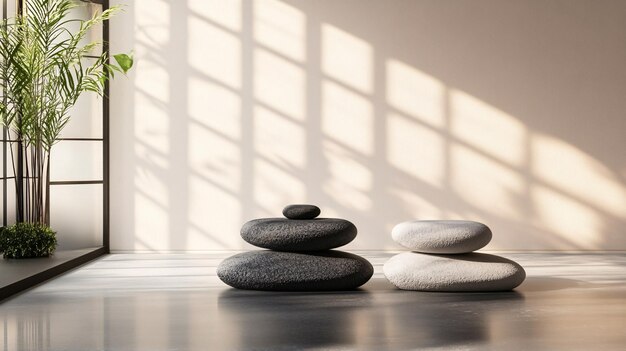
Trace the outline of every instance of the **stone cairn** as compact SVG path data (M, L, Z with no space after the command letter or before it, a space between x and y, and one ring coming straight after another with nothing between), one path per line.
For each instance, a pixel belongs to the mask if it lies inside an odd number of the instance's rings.
M460 291L505 291L512 290L523 282L526 276L523 268L515 262L499 256L472 252L486 246L492 238L492 232L486 225L477 222L444 220L438 221L418 220L397 224L392 231L392 237L394 241L414 251L399 254L388 260L384 265L383 270L387 279L400 289L409 290L447 292Z
M309 205L288 205L283 211L284 218L265 218L252 220L244 224L241 230L241 236L248 243L268 250L251 251L232 256L221 262L217 269L217 275L225 283L235 288L254 290L289 291L321 291L354 289L366 283L373 276L373 266L365 259L356 255L331 249L345 245L352 241L357 236L357 229L354 224L344 219L328 218L316 218L321 212L317 206Z

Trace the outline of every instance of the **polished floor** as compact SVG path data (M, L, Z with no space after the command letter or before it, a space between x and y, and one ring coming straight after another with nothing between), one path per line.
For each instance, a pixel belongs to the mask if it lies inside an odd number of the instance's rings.
M3 302L0 306L0 350L363 350L626 350L626 254L502 254L521 263L527 270L527 279L515 292L497 293L427 293L400 291L389 284L382 275L382 265L392 253L361 253L375 265L376 272L373 279L358 291L318 293L276 293L233 290L222 284L214 273L217 264L230 254L178 255L154 254L118 254L105 257Z

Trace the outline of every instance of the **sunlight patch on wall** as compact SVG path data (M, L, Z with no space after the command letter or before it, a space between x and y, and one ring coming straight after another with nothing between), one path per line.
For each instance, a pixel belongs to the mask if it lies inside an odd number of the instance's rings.
M168 154L170 149L169 129L170 125L170 116L164 108L163 102L147 96L138 87L135 97L135 103L134 134L137 141L141 142L145 145L162 154ZM154 75L152 79L159 82L158 85L168 81L165 71L158 70L162 77L158 78L159 74L153 71ZM137 76L143 75L137 72Z
M527 129L519 120L468 94L458 90L450 89L450 129L453 136L472 147L477 149L486 154L513 166L522 167L526 159L527 141Z
M303 126L302 126L267 109L257 106L254 110L254 149L258 154L275 163L287 168L295 168L296 172L303 170L306 164L306 135Z
M190 43L187 49L188 62L190 67L195 70L194 74L207 77L215 80L231 88L241 88L241 44L240 40L236 35L195 17L189 17L187 24L188 42Z
M305 114L305 99L306 77L303 69L292 63L266 50L259 49L254 52L254 94L257 99L270 107L287 116L296 120L303 121Z
M373 49L370 43L351 34L329 24L322 24L321 31L321 60L322 72L326 75L343 83L361 92L370 93L373 91Z
M170 119L164 108L169 101L170 91L170 73L164 65L161 48L168 45L170 40L170 5L164 1L144 1L136 1L135 20L136 30L134 34L136 42L136 53L137 61L142 63L133 68L135 88L134 97L134 136L138 141L160 153L167 154L170 149L170 141L168 136Z
M133 69L135 88L133 130L135 140L134 147L134 158L142 162L134 170L133 180L134 184L133 207L132 212L134 217L133 240L133 248L139 250L151 250L155 248L167 247L169 243L169 193L164 180L164 173L169 167L168 157L170 150L170 117L167 111L170 95L170 73L164 63L163 48L170 44L170 5L164 1L136 1L135 6L135 32L137 65Z
M520 200L525 196L525 185L523 177L515 171L477 152L458 144L453 144L450 151L450 183L454 192L467 203L470 208L474 207L484 212L514 220L524 220Z
M441 81L417 69L402 62L390 58L386 63L386 95L387 103L392 107L403 113L416 119L420 122L435 127L443 127L445 123L445 86Z
M188 220L191 225L186 228L187 234L186 249L193 249L207 248L216 249L226 249L240 246L241 239L239 234L241 215L241 206L238 197L218 185L213 184L198 176L189 176Z
M254 162L255 175L254 180L254 200L258 209L253 215L257 217L261 217L270 215L273 216L280 214L285 204L302 202L306 195L306 188L302 181L294 174L288 171L259 158L256 158Z
M279 53L297 61L304 61L306 53L306 32L306 18L303 12L294 7L277 0L258 0L254 2L254 25L253 30L255 40L265 46Z
M159 206L164 207L168 207L169 203L169 198L167 186L164 182L162 172L165 170L149 165L145 165L147 166L136 169L134 177L135 187L137 191L144 194L144 196ZM137 153L137 157L140 158L147 156L145 152Z
M226 231L215 232L209 231L207 227L199 227L195 224L189 226L187 226L185 238L185 247L176 250L187 252L202 251L200 252L218 250L231 250L242 247L241 238L239 235L239 225L233 232L233 227ZM213 224L215 220L221 221L221 217L215 216L204 216L204 222Z
M416 122L409 118L391 113L387 117L387 159L390 164L396 168L406 173L410 176L438 188L443 186L445 162L446 157L444 140L441 134Z
M601 239L600 230L601 220L596 212L592 209L548 187L538 185L531 188L531 195L535 209L534 224L539 228L550 231L559 236L563 241L558 248L566 248L575 249L580 247L584 247L590 249L595 249L599 248Z
M241 98L238 94L228 89L196 76L191 76L188 80L187 96L188 102L187 107L190 118L209 129L221 134L230 139L239 139L241 132Z
M170 240L169 215L166 208L158 204L152 199L147 196L144 192L136 191L134 199L134 218L135 222L134 235L134 249L139 250L151 250L154 248L168 248ZM137 180L136 186L143 181Z
M364 155L371 155L373 151L373 130L374 122L373 109L371 101L358 94L351 91L333 82L325 81L322 85L322 129L326 136L332 138L336 141Z
M211 130L204 128L200 125L191 123L188 127L188 138L187 142L188 158L188 167L195 173L207 179L207 181L234 192L238 191L241 179L241 155L239 145L236 143L223 137Z
M242 8L241 0L230 0L226 1L220 0L187 0L187 6L191 13L197 17L213 22L230 30L235 31L241 30L241 6Z
M400 207L405 209L410 214L405 218L399 220L401 221L417 219L423 220L434 219L439 219L443 218L443 212L439 207L435 205L425 197L420 196L417 192L409 192L403 189L390 188L390 193L399 203ZM389 228L390 231L393 228Z
M168 44L170 40L170 5L168 1L158 0L135 0L133 6L135 7L134 14L134 22L138 29L133 33L137 42L142 43L153 48L158 48ZM137 53L140 54L139 50Z
M134 155L131 155L142 163L144 167L153 169L164 170L168 169L169 165L169 160L167 159L165 154L161 153L146 145L140 142L134 142Z
M577 199L594 209L604 211L619 218L626 219L626 189L611 173L608 169L599 162L572 145L553 137L541 134L534 134L532 138L532 171L534 176L553 187Z
M328 177L324 182L323 188L327 195L331 197L337 203L351 210L366 211L372 209L372 202L369 192L371 191L373 183L373 176L371 170L365 165L358 162L350 150L348 150L337 144L326 140L323 144L323 152L327 163Z

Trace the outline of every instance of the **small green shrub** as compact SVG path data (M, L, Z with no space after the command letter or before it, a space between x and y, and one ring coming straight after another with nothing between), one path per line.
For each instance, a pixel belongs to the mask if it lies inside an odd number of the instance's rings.
M57 245L56 234L52 229L47 226L41 224L27 223L18 223L11 226L0 229L0 252L3 253L4 258L18 258L45 257L51 255L55 250Z

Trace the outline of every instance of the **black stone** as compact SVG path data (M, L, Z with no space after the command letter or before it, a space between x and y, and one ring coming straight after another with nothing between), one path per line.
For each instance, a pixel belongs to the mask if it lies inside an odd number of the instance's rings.
M324 218L305 220L292 220L281 218L264 218L252 220L244 224L241 230L241 236L246 242L259 247L273 250L294 252L305 251L316 251L325 250L342 246L352 241L357 236L357 229L351 222L342 219Z
M313 219L320 215L321 211L319 207L313 205L301 204L293 204L285 207L282 212L285 217L289 219L299 220L308 219Z
M340 251L326 251L311 253L293 253L263 250L242 253L228 258L221 262L217 269L217 275L225 283L235 288L251 290L286 291L317 291L352 290L366 283L373 276L373 266L365 259L356 255Z

